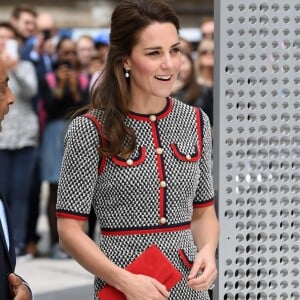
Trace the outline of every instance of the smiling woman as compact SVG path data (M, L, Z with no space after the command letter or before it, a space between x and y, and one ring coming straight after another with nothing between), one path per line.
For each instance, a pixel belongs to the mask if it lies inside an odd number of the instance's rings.
M154 114L159 112L166 106L166 97L169 96L173 85L178 75L181 59L181 53L179 44L178 35L176 28L172 23L153 23L146 28L141 35L137 44L132 50L131 56L124 58L124 69L130 73L130 89L129 110L143 114Z
M191 107L169 96L178 74L181 61L181 52L178 35L179 27L178 18L165 1L153 0L123 0L112 13L110 41L107 63L99 83L93 90L91 106L85 114L76 117L71 123L66 138L66 146L59 185L57 205L58 227L61 245L83 266L96 276L94 299L108 299L149 300L154 299L209 300L208 289L216 278L215 250L217 246L219 227L214 208L213 187L211 172L211 137L208 117L200 109ZM99 247L84 233L84 223L88 218L92 205L102 230ZM162 271L157 271L157 266L165 266Z

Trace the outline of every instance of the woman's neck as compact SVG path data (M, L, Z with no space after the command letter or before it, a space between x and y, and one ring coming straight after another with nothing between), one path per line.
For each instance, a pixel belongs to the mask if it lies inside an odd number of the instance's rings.
M141 101L133 101L129 103L129 111L139 114L149 115L150 114L156 114L160 112L165 108L166 104L166 98L158 98L154 99Z

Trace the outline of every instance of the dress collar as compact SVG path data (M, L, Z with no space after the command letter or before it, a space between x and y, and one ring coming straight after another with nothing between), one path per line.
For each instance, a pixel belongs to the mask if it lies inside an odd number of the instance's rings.
M167 97L167 101L165 106L163 110L158 113L154 114L141 114L133 112L129 112L128 115L129 118L134 119L140 121L147 121L145 122L152 121L160 120L162 119L169 115L169 114L172 110L173 106L173 101L171 97Z

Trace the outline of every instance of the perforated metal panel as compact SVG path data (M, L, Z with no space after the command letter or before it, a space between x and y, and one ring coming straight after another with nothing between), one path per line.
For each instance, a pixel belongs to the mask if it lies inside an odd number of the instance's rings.
M214 135L214 173L216 182L218 213L221 226L221 235L218 254L219 278L214 293L214 300L261 299L300 300L300 126L300 0L264 1L260 0L215 0L216 37Z

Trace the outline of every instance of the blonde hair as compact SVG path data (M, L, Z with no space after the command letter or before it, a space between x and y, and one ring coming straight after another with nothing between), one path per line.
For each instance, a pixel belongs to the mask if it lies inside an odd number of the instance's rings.
M214 49L214 41L209 39L207 39L200 41L200 42L198 46L198 49L197 50L199 55L203 50L213 51Z
M198 46L197 51L197 59L194 61L196 62L195 65L196 73L197 77L201 76L202 70L203 72L203 67L199 62L199 58L201 54L201 52L206 51L213 51L214 49L214 41L209 39L203 39L205 40L201 40Z

